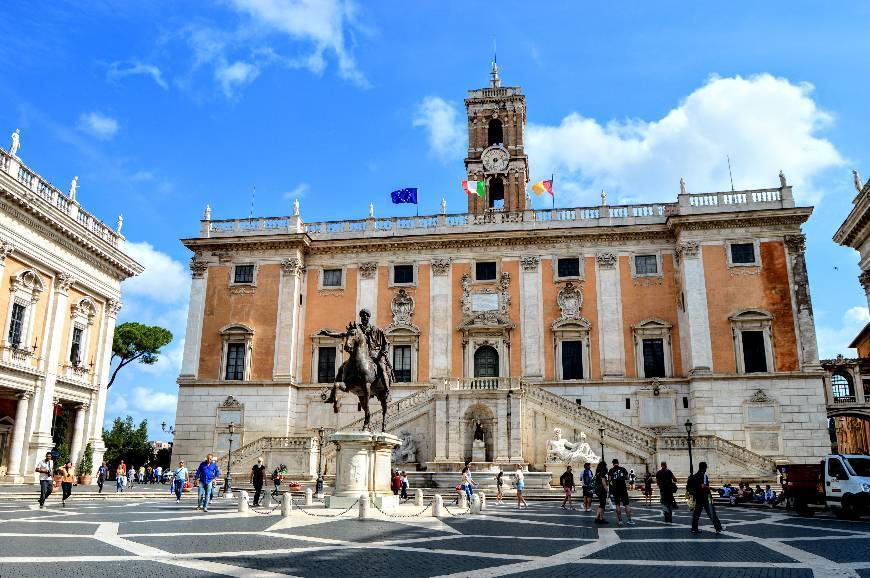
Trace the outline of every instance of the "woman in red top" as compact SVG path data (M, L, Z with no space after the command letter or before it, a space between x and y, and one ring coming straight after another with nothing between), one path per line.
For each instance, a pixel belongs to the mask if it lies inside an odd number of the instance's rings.
M391 483L391 489L394 495L398 495L401 484L401 479L398 470L394 470L392 474Z

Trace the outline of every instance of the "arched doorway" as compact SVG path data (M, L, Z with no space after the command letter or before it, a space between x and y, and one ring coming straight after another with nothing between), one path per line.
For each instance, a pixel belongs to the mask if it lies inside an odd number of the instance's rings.
M498 352L491 346L487 345L483 345L476 350L474 354L474 377L499 377L499 359Z
M489 193L488 197L489 201L489 208L493 208L500 209L504 208L504 185L503 180L499 177L494 177L490 180L489 187Z
M502 144L504 142L502 122L498 119L493 119L489 121L488 130L488 145Z
M838 370L832 374L831 379L832 394L835 403L842 403L855 402L855 394L854 387L851 376L846 371Z
M490 462L493 460L494 439L493 435L497 424L493 412L487 405L478 402L468 408L463 415L462 424L462 439L464 460L473 461L473 451L474 435L479 422L483 433L483 439L485 446L485 456L483 461Z

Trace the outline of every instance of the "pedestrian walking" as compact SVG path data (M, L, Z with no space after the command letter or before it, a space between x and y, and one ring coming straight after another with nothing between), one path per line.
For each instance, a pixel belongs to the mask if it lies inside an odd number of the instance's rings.
M400 490L401 482L401 478L398 470L393 470L391 477L391 489L394 495L398 496Z
M146 470L145 466L140 466L138 472L138 483L143 484L144 484L145 480Z
M658 487L660 495L660 500L665 523L672 523L673 510L675 509L675 502L674 495L677 490L676 478L673 473L668 467L666 461L661 461L661 468L656 474L656 483Z
M213 482L220 476L220 472L216 463L214 463L212 454L207 454L206 458L198 467L194 477L194 481L198 482L198 503L197 510L208 511L208 505L212 496Z
M258 457L255 464L252 467L250 482L254 487L255 493L254 491L253 506L259 506L260 498L263 492L263 488L265 477L265 472L266 466L264 465L262 457Z
M592 507L592 502L595 492L595 475L591 468L591 464L587 462L584 464L584 468L581 474L582 492L585 512L590 512Z
M75 480L73 464L68 462L58 470L61 476L62 502L62 507L65 507L65 502L70 496L72 491L72 487Z
M400 474L400 480L401 486L400 499L404 501L408 501L408 493L409 483L406 472L402 471Z
M115 470L116 480L116 493L123 492L125 485L127 481L127 467L122 459Z
M40 461L36 466L35 471L39 474L40 490L39 507L43 508L45 502L52 492L53 488L53 479L52 475L54 467L51 452L47 452L43 461Z
M598 506L595 520L595 524L606 524L610 523L604 517L608 496L608 472L606 464L603 460L597 466L595 474L595 491L598 501Z
M523 495L523 492L525 488L524 477L521 465L517 465L517 467L513 477L516 490L517 509L523 507L528 508L528 505Z
M173 473L172 478L172 488L176 496L176 503L180 503L184 485L187 480L189 473L184 461L179 461L178 466Z
M156 483L163 483L163 479L162 476L163 470L162 466L157 466L155 469L155 479Z
M465 493L470 503L474 494L474 488L478 484L472 479L471 466L466 464L462 471L463 478L462 479L462 489Z
M688 494L694 498L694 505L692 517L692 533L697 534L701 532L699 528L699 522L701 511L705 510L713 525L717 534L722 532L723 527L717 515L710 490L706 462L700 462L698 465L698 472L690 476L687 481L686 488Z
M650 471L648 469L645 474L644 481L644 489L643 491L645 499L645 505L651 505L652 501L652 487L653 477Z
M635 489L636 483L636 479L637 477L634 469L633 468L629 470L628 476L629 486L632 491L636 490Z
M496 505L503 505L503 472L500 467L499 470L495 477L496 484L497 488L496 501Z
M563 509L577 510L573 506L572 495L575 488L573 472L571 466L567 465L565 472L560 477L560 485L562 486L565 496L561 505L562 510Z
M104 460L98 469L97 483L99 488L98 493L102 492L105 481L109 478L109 472L107 464Z
M617 525L622 526L621 506L625 511L628 525L634 525L631 515L631 509L629 503L628 489L627 485L629 478L629 473L624 467L620 466L618 459L612 459L613 467L609 470L610 493L614 503L617 519Z
M129 469L127 473L128 480L127 481L127 487L131 489L132 489L136 475L136 470L134 466L133 468Z

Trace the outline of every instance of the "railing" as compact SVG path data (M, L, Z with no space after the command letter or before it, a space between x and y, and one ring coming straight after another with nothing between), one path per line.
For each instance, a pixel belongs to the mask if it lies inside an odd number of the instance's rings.
M521 386L519 379L514 377L475 377L471 378L452 378L444 381L446 389L455 391L480 390L508 390L517 389Z
M3 362L21 366L31 367L34 354L33 350L28 348L9 347L2 347L2 360Z
M754 467L765 474L773 474L775 470L775 462L770 458L763 456L718 436L701 434L692 437L692 449L715 451L728 457L736 463ZM663 436L658 440L659 449L676 450L688 450L688 442L685 436Z
M732 205L742 205L758 203L780 202L783 198L782 193L783 189L760 189L756 190L691 194L687 195L689 203L692 207L712 207Z
M260 456L264 451L269 450L284 449L313 450L317 444L317 438L306 436L268 436L259 438L252 442L233 450L231 466L237 466ZM215 461L220 469L226 472L227 466L227 454L219 457Z
M116 248L120 238L120 234L86 211L81 206L44 179L20 163L19 159L14 159L4 150L0 148L0 170L8 174L34 193L36 197L68 217L76 221L89 232Z
M833 398L833 404L842 404L857 403L857 396L853 395L849 396L841 396Z

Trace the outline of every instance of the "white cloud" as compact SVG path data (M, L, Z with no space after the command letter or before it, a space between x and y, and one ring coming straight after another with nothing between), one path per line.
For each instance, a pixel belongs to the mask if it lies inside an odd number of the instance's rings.
M870 320L870 312L866 306L854 306L845 311L839 324L834 327L828 326L823 315L817 315L817 337L819 348L819 356L823 359L836 357L839 353L848 357L855 354L849 352L849 344Z
M304 197L310 188L308 183L303 182L298 184L295 188L290 191L285 192L282 196L286 199L295 199Z
M117 120L99 112L81 113L78 123L78 128L83 131L90 134L100 140L110 140L115 136L119 128L119 124Z
M233 96L238 88L242 87L252 82L260 73L260 68L256 65L252 63L241 61L237 61L230 64L223 63L217 66L215 70L215 76L221 86L224 93L227 97Z
M190 280L185 266L168 255L157 250L148 242L127 242L126 251L136 260L145 267L144 273L126 280L122 284L122 293L143 297L165 303L176 303L187 298Z
M145 76L151 78L161 89L168 90L168 84L165 80L159 67L152 64L136 61L126 62L116 61L109 65L106 75L109 80L117 80L128 76L137 75Z
M428 134L430 150L443 159L447 159L461 155L462 150L466 148L467 136L462 126L457 119L457 112L454 106L440 97L430 96L424 98L417 108L413 121L413 127L424 127Z
M722 191L730 188L726 155L730 155L735 188L744 189L778 186L777 173L783 169L798 198L805 202L817 199L821 194L813 188L813 178L826 169L843 164L843 158L829 141L819 136L819 131L832 122L832 116L819 108L811 96L814 87L806 83L794 84L785 79L763 74L749 77L712 78L659 120L647 121L637 119L613 120L604 124L575 112L565 117L558 126L528 125L526 143L533 176L556 174L557 192L568 193L574 203L597 203L598 192L605 188L614 202L674 200L680 177L685 177L689 191Z
M177 395L170 394L151 390L143 387L136 387L133 391L133 403L135 408L140 411L149 412L175 412L177 401Z

